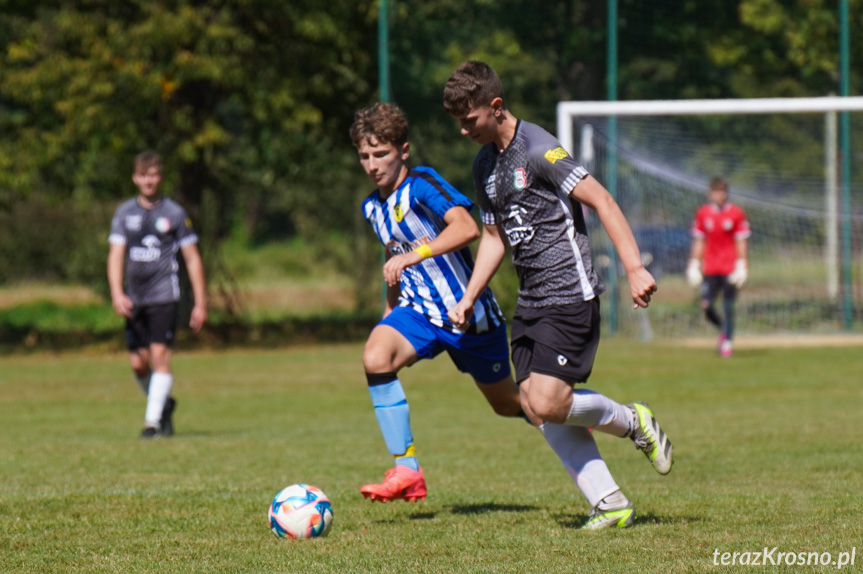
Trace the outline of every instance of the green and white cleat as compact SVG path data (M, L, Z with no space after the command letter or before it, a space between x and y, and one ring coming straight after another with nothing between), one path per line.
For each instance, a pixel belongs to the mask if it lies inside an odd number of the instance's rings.
M600 510L599 505L592 509L589 519L582 528L587 529L620 528L625 528L631 526L634 522L636 518L636 514L633 503L627 500L627 505L623 508L611 510Z
M672 444L660 427L654 416L653 412L646 403L637 402L627 405L635 412L636 427L630 436L637 448L643 452L660 474L664 475L669 473L673 463L673 449Z

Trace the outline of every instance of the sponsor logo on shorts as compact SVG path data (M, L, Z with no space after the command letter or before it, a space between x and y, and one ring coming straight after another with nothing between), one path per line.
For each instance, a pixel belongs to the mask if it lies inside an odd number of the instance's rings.
M544 156L550 163L554 164L555 162L568 156L568 154L564 148L560 147L555 148L547 151Z
M492 367L492 371L496 373L500 371L502 368L502 367L501 363L495 363Z
M566 365L568 361L566 357L562 355L558 355L557 360L557 361L560 366L564 366Z

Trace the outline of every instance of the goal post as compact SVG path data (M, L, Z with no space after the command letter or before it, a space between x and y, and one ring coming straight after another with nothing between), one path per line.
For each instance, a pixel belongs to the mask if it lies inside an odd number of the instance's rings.
M764 149L780 155L789 131L802 138L788 137L790 147L795 139L819 139L818 145L824 150L815 159L811 150L789 150L788 155L799 154L801 162L822 164L819 188L822 198L819 206L783 206L781 197L765 199L750 190L744 191L744 197L732 193L732 201L751 205L756 217L771 220L771 246L773 253L784 245L791 250L783 235L795 233L790 229L782 230L782 219L790 226L817 227L811 234L819 237L822 287L814 297L822 307L837 304L840 293L850 301L854 291L851 279L851 246L847 245L840 258L839 231L841 223L849 229L853 219L858 224L849 200L850 182L845 178L841 183L844 202L839 202L838 114L863 112L863 97L826 96L806 98L767 98L745 99L559 102L557 108L557 134L562 146L599 176L610 190L616 191L618 176L650 181L654 187L673 186L675 197L664 197L658 202L679 210L672 225L669 218L651 212L663 207L649 204L664 192L649 191L650 200L629 201L637 191L632 191L622 206L629 219L644 230L642 234L658 232L656 222L680 235L684 217L691 218L695 211L684 215L683 203L689 208L706 201L706 180L713 175L730 175L732 190L736 187L734 174L715 173L716 168L707 162L699 168L697 158L680 159L680 165L641 155L638 147L671 147L679 143L673 138L665 142L665 128L639 126L629 130L639 134L627 145L627 135L622 135L618 142L618 122L653 119L655 127L673 120L691 126L694 116L711 124L714 133L733 117L750 125L747 130L761 131L755 125L759 120L747 120L738 116L760 116L768 118L808 115L805 128L780 128L772 141L765 141ZM741 167L746 161L745 153L741 152L742 158L727 159L724 164L746 172L751 179L763 178L748 167ZM688 317L688 328L673 327L671 335L697 330L697 319ZM747 326L754 330L771 330L770 320ZM642 337L655 331L638 317ZM824 320L820 326L804 321L794 328L824 328ZM774 322L772 329L783 329L789 321L784 319ZM759 224L753 223L753 243L758 243ZM615 261L613 251L604 244L599 252L609 252L611 264ZM845 272L841 288L838 280L840 259ZM626 213L630 203L638 203L636 214ZM768 248L762 255L771 263L776 263ZM616 298L612 298L611 317L616 316ZM714 143L709 135L704 146L708 151ZM805 294L791 299L791 305L796 306ZM747 132L738 125L731 132L738 134ZM618 156L626 158L627 164L618 166ZM818 129L812 128L812 119L818 117ZM845 243L852 243L848 232L844 234ZM782 166L776 165L772 171L782 172ZM682 147L689 147L689 140L684 140ZM766 300L756 305L770 306ZM829 312L817 311L822 318ZM668 329L660 330L660 334L669 334ZM811 252L804 257L809 264ZM854 307L846 303L845 310ZM610 287L617 282L612 278Z

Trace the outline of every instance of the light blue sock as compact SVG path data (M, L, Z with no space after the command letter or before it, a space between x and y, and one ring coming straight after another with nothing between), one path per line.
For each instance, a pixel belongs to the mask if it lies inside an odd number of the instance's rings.
M396 465L406 466L414 470L419 470L419 463L414 453L413 440L410 426L409 409L405 394L400 382L394 372L384 374L367 374L369 389L377 420L388 449L395 458Z

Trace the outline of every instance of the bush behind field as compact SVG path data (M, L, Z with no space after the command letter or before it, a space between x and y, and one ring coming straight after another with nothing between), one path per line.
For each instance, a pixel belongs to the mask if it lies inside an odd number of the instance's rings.
M124 320L115 313L110 305L94 304L64 306L50 301L41 301L0 310L0 353L46 350L66 350L100 344L107 344L120 350L126 348L123 334ZM378 315L343 311L299 317L272 318L256 320L235 317L218 311L212 313L205 330L194 336L187 327L178 329L177 342L183 348L266 347L327 342L349 342L363 340L377 321Z

